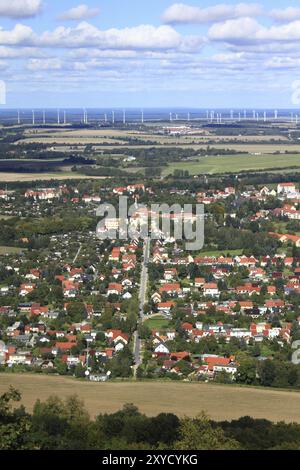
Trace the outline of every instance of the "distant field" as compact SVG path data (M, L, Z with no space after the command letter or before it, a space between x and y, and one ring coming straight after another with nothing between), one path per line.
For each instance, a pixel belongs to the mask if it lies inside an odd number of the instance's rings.
M219 149L230 149L239 152L259 153L266 154L272 154L277 151L277 152L282 151L283 152L287 151L300 152L300 144L284 144L286 143L278 144L253 144L247 143L239 144L229 143L223 144L218 144L216 143L210 144L211 147ZM124 140L121 145L110 144L106 146L94 140L89 142L98 150L104 151L111 151L122 148L123 149L129 148L130 149L143 149L153 147L162 148L162 145L156 144L150 146L142 144L140 145L130 145ZM208 143L194 144L188 144L181 140L179 142L173 139L164 145L176 148L174 147L191 148L201 150L207 148ZM81 143L71 142L71 145L79 145L86 144L86 142L79 141ZM52 147L48 141L49 148ZM60 145L64 144L63 140ZM56 150L58 150L57 146Z
M112 146L117 144L125 146L129 144L121 138L135 138L148 141L156 142L156 144L185 146L189 145L193 146L206 145L213 139L216 143L222 142L221 147L225 145L234 146L236 141L242 141L244 146L250 145L252 147L256 144L249 145L253 142L261 142L265 147L264 142L270 142L271 139L281 142L280 146L288 141L287 136L275 135L270 136L266 135L252 135L246 136L232 135L213 135L213 133L202 129L195 129L193 134L179 136L172 136L136 130L108 129L65 129L67 128L57 129L49 128L47 129L29 129L25 131L25 139L16 143L40 143L52 145L56 143L60 145L85 145L90 143L94 145L108 144ZM276 149L276 144L270 146ZM166 123L167 126L171 123Z
M106 177L93 177L71 172L51 173L6 173L0 172L0 183L3 182L29 181L33 181L52 180L50 179L57 180L62 180L83 179L105 179Z
M98 144L105 144L117 145L115 144L125 145L127 142L116 139L101 137L93 136L89 137L79 136L65 136L55 135L52 136L48 136L32 137L21 140L16 143L19 144L25 144L23 143L30 144L34 143L47 144L58 144L60 143L66 145L81 145L85 144L86 145L91 143L93 144L97 143Z
M172 174L175 169L186 170L192 175L207 173L208 174L236 172L250 170L262 170L268 168L276 169L281 167L296 166L300 168L300 155L294 154L292 155L263 155L259 156L249 155L240 155L216 157L211 156L207 157L199 157L199 161L192 161L172 164L163 169L163 175Z
M247 415L257 418L264 418L276 421L296 422L300 423L300 392L258 388L252 388L211 384L160 382L115 382L101 384L75 380L71 378L54 376L19 374L0 374L0 394L4 393L11 385L22 392L22 404L31 410L37 398L44 400L51 395L56 395L62 398L74 394L83 399L90 414L94 416L102 412L113 412L118 410L126 403L133 403L138 406L140 410L150 416L163 412L172 412L181 416L186 415L194 416L203 410L216 420L235 419Z

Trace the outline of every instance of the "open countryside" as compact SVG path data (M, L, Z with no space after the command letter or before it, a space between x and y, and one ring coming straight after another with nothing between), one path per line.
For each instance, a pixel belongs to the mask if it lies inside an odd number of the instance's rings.
M299 392L284 390L272 390L257 388L204 384L148 382L120 382L99 384L78 381L74 384L74 379L70 378L20 374L1 374L0 389L0 395L11 385L22 392L22 404L31 411L36 399L44 401L52 394L64 398L75 393L83 400L88 411L93 417L100 413L118 411L125 403L133 403L144 413L151 416L164 412L176 413L180 416L194 416L202 411L204 411L217 421L235 419L247 415L257 418L264 418L275 422L283 420L287 422L300 422L300 397Z

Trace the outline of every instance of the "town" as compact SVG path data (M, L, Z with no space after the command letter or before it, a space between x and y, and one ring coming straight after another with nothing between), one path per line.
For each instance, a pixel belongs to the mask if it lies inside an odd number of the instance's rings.
M1 336L0 351L0 371L69 375L94 381L106 381L118 378L155 379L251 384L279 387L298 387L300 379L300 363L292 344L300 339L300 192L298 184L283 180L275 184L247 185L237 180L234 186L214 187L200 182L192 190L183 190L174 183L172 189L161 187L158 196L157 183L137 183L121 186L85 181L48 186L27 184L28 188L2 189L0 203L1 226L0 231L1 244L14 246L13 253L1 254L0 321ZM198 251L186 251L184 241L171 238L123 240L98 239L96 231L97 221L96 210L102 200L117 203L119 195L126 195L132 203L170 200L170 192L173 201L203 203L205 210L205 247ZM110 218L105 221L107 229L118 229L120 219Z

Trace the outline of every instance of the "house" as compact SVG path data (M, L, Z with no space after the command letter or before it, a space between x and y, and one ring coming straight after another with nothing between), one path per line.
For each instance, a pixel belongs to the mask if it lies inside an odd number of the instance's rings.
M161 294L165 294L163 293L170 295L177 295L181 293L181 288L179 283L169 283L164 285L159 288L159 293Z
M169 314L173 306L174 308L175 303L171 301L168 301L164 302L159 302L157 305L158 312L159 311L163 313Z
M73 347L77 345L77 343L71 342L56 342L55 345L55 349L56 349L62 352L66 351L70 351Z
M288 182L286 183L279 183L277 187L277 193L278 195L282 194L285 195L291 193L295 193L296 191L296 187L294 183Z
M164 271L164 277L165 281L172 281L177 275L177 269L175 268L166 268Z
M34 284L27 284L23 283L25 284L21 284L19 291L19 295L23 297L24 297L30 293L35 289L36 285Z
M22 351L14 353L8 355L8 359L7 362L8 366L21 365L31 365L32 363L32 357L30 353L28 352L20 352Z
M161 301L161 295L159 293L155 292L156 293L152 294L151 298L152 302L156 304L156 303L160 303Z
M203 278L195 278L194 286L197 288L201 288L203 287L205 283L205 279Z
M224 372L225 372L233 376L236 374L239 364L235 362L235 360L234 356L232 356L228 358L215 355L202 355L201 358L204 363L207 364L209 370L213 371L213 373Z
M107 296L112 295L121 295L123 290L122 284L114 283L110 283L107 290Z
M31 269L29 273L27 274L26 274L25 278L29 280L34 281L38 280L40 277L40 271L37 269Z
M110 260L113 261L119 261L121 253L120 247L113 247L112 251L109 257Z
M218 287L216 283L205 283L203 287L203 292L205 296L218 297L220 293Z
M154 350L155 354L169 354L170 352L166 345L164 343L160 342L155 348Z

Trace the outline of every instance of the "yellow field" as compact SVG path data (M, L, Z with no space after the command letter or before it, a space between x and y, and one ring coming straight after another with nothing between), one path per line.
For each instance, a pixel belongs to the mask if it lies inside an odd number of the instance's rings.
M118 410L126 403L134 403L144 413L150 416L163 412L172 412L181 416L186 415L194 416L203 410L215 420L235 419L247 415L257 418L265 418L276 422L281 420L300 423L300 393L295 391L244 387L209 384L174 382L128 382L94 383L72 379L67 377L21 374L0 374L0 394L6 391L10 384L22 392L22 403L31 410L36 399L44 400L51 395L55 394L63 398L72 394L77 394L85 403L87 409L92 416L105 412L113 412Z
M81 175L77 173L63 173L65 172L57 173L10 173L0 172L0 182L5 182L28 181L33 181L52 180L50 179L57 180L63 180L84 179L104 179L107 177L102 177Z
M121 138L135 137L144 140L149 140L157 142L157 144L171 144L184 145L197 143L195 145L207 144L211 138L217 143L221 141L234 144L235 141L242 140L245 144L257 141L262 142L267 142L271 138L281 141L284 143L288 141L287 137L283 136L267 136L263 135L241 136L215 136L210 133L201 129L195 129L193 134L188 135L184 135L180 137L156 134L139 131L114 129L75 129L77 130L63 128L59 129L29 129L24 132L26 139L17 143L41 143L45 144L60 143L68 145L76 145L92 143L101 145L103 143L115 145L117 144L126 145L126 141L118 140Z

